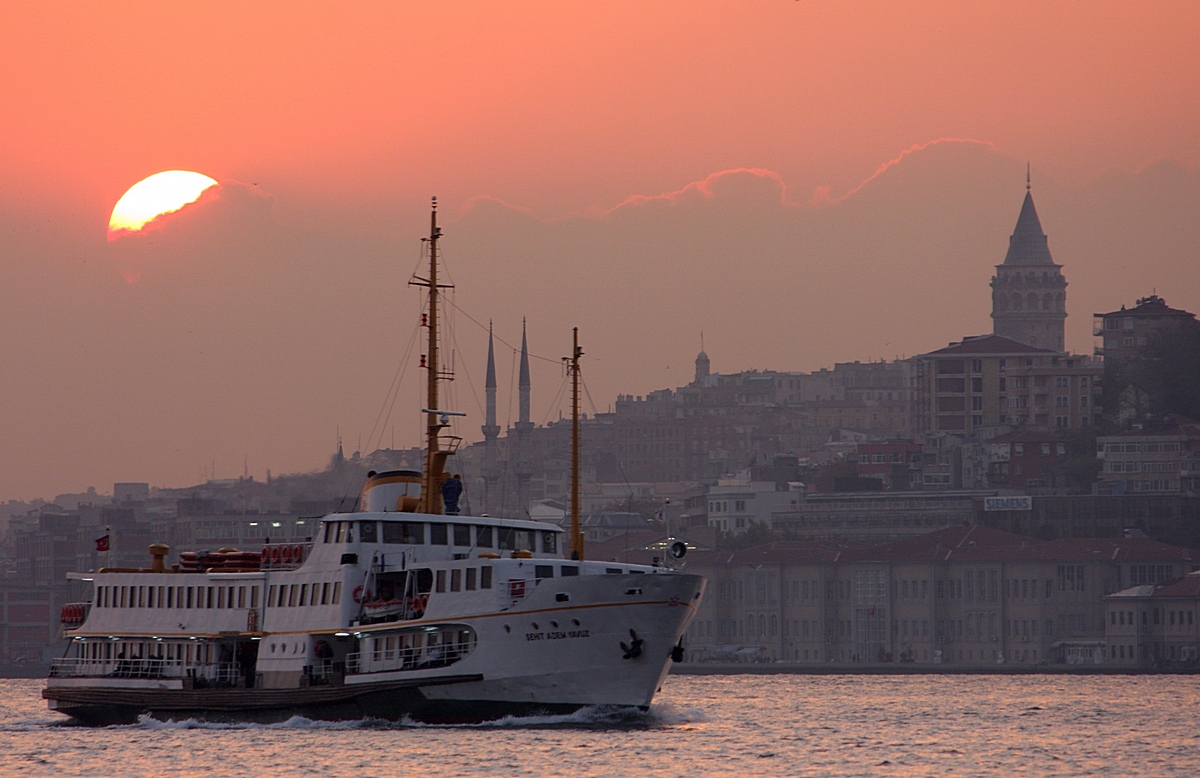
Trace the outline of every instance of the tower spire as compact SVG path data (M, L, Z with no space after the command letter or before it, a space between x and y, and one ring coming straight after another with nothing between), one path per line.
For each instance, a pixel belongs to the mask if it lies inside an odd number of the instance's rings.
M519 391L519 424L527 425L531 423L530 414L530 398L531 386L526 328L526 321L523 317L522 326L522 340L518 387Z
M489 333L485 388L486 404L486 414L485 423L482 430L486 440L492 440L498 436L499 428L496 422L496 400L497 384L495 367L493 330L491 321L489 321Z
M1031 188L1031 167L1029 162L1027 160L1027 166L1026 187L1028 193Z

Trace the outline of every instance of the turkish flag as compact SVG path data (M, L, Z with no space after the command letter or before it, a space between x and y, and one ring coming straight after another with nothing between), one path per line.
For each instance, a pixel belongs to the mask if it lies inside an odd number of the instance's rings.
M110 536L106 534L106 535L95 540L96 548L96 552L106 552L110 550Z

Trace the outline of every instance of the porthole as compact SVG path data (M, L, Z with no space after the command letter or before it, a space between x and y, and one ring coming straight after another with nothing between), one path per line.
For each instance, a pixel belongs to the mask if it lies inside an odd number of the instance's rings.
M504 625L504 629L506 633L510 633L511 632L511 628L508 624Z
M276 646L275 642L270 644L270 650L273 654L276 650Z
M535 630L539 629L539 626L537 622L532 622L532 628Z
M574 626L580 626L580 621L577 619L572 619L572 622Z

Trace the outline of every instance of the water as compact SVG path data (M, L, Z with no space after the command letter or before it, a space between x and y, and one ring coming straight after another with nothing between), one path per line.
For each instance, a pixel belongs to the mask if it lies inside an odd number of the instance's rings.
M298 719L278 725L214 725L146 720L134 726L91 729L63 725L63 718L45 710L38 680L0 680L0 776L242 776L279 775L365 778L406 774L561 776L911 776L1114 775L1192 776L1200 774L1199 677L1185 676L672 676L648 714L585 710L573 715L515 719L471 727L402 726L377 722L321 723Z

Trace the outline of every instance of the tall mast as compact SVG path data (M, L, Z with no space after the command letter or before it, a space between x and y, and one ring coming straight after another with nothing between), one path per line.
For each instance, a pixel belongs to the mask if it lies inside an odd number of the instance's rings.
M571 474L571 560L582 560L584 556L584 546L580 523L580 413L579 409L580 395L580 372L579 361L583 353L579 345L577 326L573 331L573 345L572 356L566 360L572 381L572 451Z
M461 414L439 410L439 380L451 377L440 369L438 323L439 303L438 262L438 242L441 232L437 224L437 197L432 197L430 236L426 239L429 244L429 278L414 277L410 284L429 287L429 305L425 320L428 331L427 354L422 356L422 366L427 369L427 389L426 406L422 411L427 414L427 434L425 463L420 500L418 510L425 513L441 514L443 509L441 495L444 463L451 451L439 451L439 433L448 423L448 416Z

